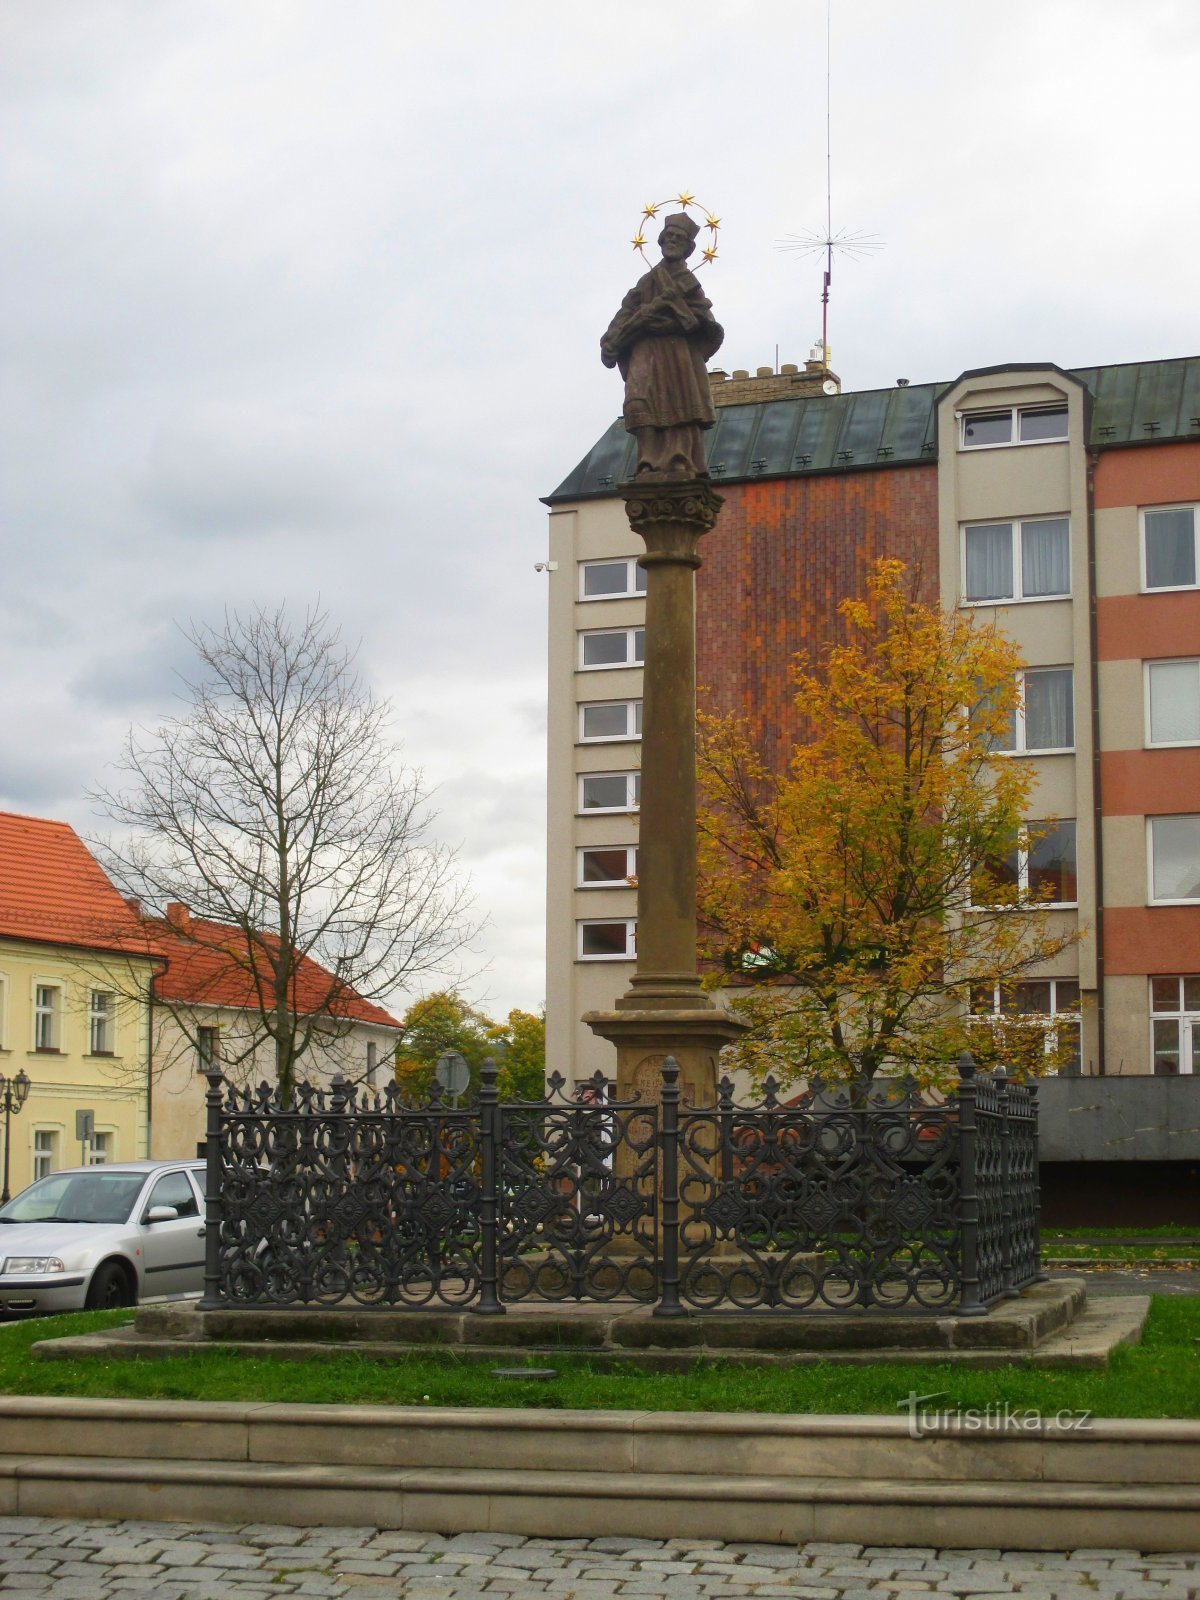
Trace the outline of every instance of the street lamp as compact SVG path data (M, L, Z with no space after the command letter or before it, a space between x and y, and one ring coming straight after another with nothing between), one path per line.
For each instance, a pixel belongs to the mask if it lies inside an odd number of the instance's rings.
M3 1103L4 1123L3 1189L0 1195L0 1204L6 1204L10 1198L10 1127L12 1115L20 1113L28 1096L31 1086L31 1080L22 1068L11 1080L0 1073L0 1099Z

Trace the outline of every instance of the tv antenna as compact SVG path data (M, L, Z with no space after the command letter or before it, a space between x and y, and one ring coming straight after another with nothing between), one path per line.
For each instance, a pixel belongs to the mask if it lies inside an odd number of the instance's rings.
M884 247L884 242L874 235L857 230L842 229L834 231L832 221L831 96L831 16L832 0L827 0L826 27L826 223L824 231L817 229L806 229L777 241L777 248L804 258L823 254L825 258L821 301L822 305L821 355L824 366L829 364L828 319L834 253L853 259L861 259Z

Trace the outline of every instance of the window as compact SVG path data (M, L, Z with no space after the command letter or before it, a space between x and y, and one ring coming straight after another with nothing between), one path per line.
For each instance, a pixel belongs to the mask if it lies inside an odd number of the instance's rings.
M600 921L581 921L577 923L578 935L578 960L632 960L636 954L636 918Z
M985 882L973 885L972 902L979 907L993 903L987 896L997 888L1004 892L1003 905L1008 898L1023 904L1036 903L1036 907L1076 905L1077 901L1076 846L1076 825L1073 819L1050 824L1032 820L1021 828L1016 846L1000 859L987 864Z
M199 1217L199 1205L185 1172L180 1171L166 1174L155 1184L146 1203L145 1213L157 1206L174 1206L179 1217Z
M579 662L581 670L600 670L642 665L644 658L644 629L639 626L621 629L586 631L580 633L580 651Z
M56 1130L38 1129L34 1131L33 1180L47 1177L59 1167L58 1146L59 1136Z
M966 603L982 604L1068 596L1070 592L1070 553L1069 522L1065 517L968 525L963 528L963 593Z
M35 1014L34 1049L40 1051L57 1051L59 1047L61 990L56 986L38 984L35 989Z
M1069 1074L1079 1073L1081 1062L1079 1013L1080 993L1077 979L1026 979L1011 985L974 986L969 997L972 1017L1017 1017L1039 1021L1046 1029L1046 1052L1070 1045L1071 1054L1063 1070Z
M964 413L960 420L962 450L1067 440L1068 434L1068 409L1064 404L1043 406L1015 407Z
M7 1048L8 979L5 974L0 973L0 1050Z
M1150 745L1183 745L1200 743L1200 661L1193 659L1146 662L1146 742Z
M640 773L632 771L581 775L579 779L579 812L627 812L637 808L640 801Z
M1200 900L1200 816L1155 817L1148 820L1151 891L1151 903L1192 903Z
M107 991L92 990L90 997L89 1020L89 1052L93 1055L111 1055L113 1051L113 995Z
M640 738L642 730L642 700L633 700L586 703L579 705L579 738L581 742L602 742Z
M1017 754L1025 753L1070 751L1074 746L1073 707L1073 671L1070 667L1029 669L1018 674L1019 699L1005 741L997 743L996 749Z
M1195 588L1198 582L1197 535L1200 518L1197 505L1145 509L1141 512L1143 536L1143 579L1145 590Z
M197 1030L197 1069L202 1072L211 1070L220 1063L220 1031L218 1026L199 1026Z
M94 1132L87 1161L91 1165L101 1165L108 1164L113 1160L115 1140L115 1135L111 1130L101 1132Z
M599 848L582 848L577 851L577 883L579 887L628 887L637 872L637 846L630 845Z
M366 1079L368 1086L375 1087L377 1074L377 1067L378 1047L376 1042L372 1041L367 1043L366 1056Z
M616 560L581 562L579 566L580 576L579 597L583 601L630 597L645 594L647 573L634 558Z
M1190 1075L1200 1073L1200 975L1172 975L1151 978L1151 1035L1153 1073L1160 1076Z

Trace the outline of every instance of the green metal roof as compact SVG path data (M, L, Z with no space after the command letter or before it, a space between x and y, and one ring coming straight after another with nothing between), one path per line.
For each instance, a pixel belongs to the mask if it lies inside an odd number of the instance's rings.
M707 438L709 469L715 480L740 481L907 465L937 460L936 402L948 385L935 383L878 390L720 406ZM1099 449L1185 438L1200 439L1200 357L1080 369L1072 373L1094 395L1089 444ZM635 445L619 417L557 489L544 499L547 504L611 496L635 471Z

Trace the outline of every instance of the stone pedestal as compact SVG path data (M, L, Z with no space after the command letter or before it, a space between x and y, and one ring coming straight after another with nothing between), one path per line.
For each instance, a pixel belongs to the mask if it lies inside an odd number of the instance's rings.
M744 1025L712 1001L699 984L696 955L696 858L695 610L694 575L701 563L698 540L713 527L723 502L707 480L662 480L643 476L621 488L630 525L644 540L647 581L638 880L637 970L630 987L612 1011L587 1013L583 1019L595 1033L616 1045L618 1096L658 1100L662 1062L669 1053L679 1062L683 1102L709 1106L715 1101L718 1051L742 1033Z

